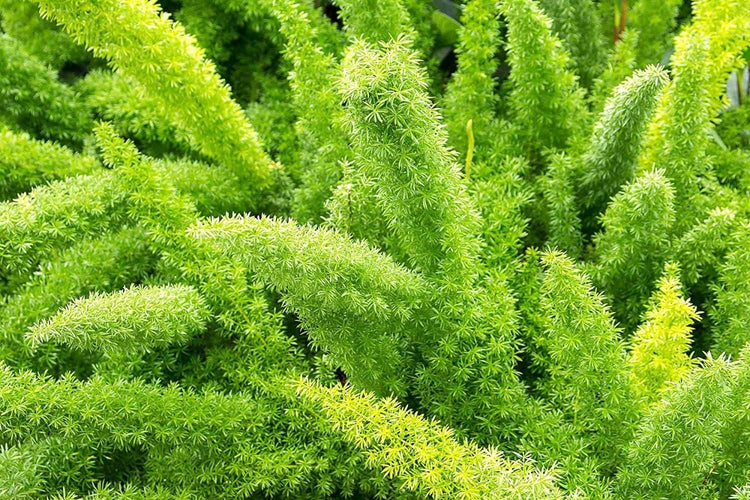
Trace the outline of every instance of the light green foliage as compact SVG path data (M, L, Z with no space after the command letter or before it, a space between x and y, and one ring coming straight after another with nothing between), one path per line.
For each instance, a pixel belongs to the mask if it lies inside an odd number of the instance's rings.
M594 218L604 210L608 201L616 194L624 184L632 180L634 173L643 135L657 101L658 94L668 80L666 72L659 67L651 66L634 74L615 88L613 95L608 99L595 127L590 142L582 159L581 180L578 191L589 218Z
M96 294L74 301L52 317L35 325L28 331L27 338L34 344L52 341L65 344L78 349L108 353L120 351L137 351L174 343L184 343L204 328L209 314L204 300L193 288L182 286L166 286L162 287L131 287L119 292L108 294Z
M91 58L84 48L78 45L54 23L41 18L37 4L32 0L1 0L0 5L0 24L4 33L15 39L23 46L24 50L52 68L57 70L63 67L65 63L85 63Z
M544 337L536 340L546 350L549 362L548 377L543 384L543 391L552 402L563 408L566 416L589 442L606 467L616 466L623 445L631 437L634 402L627 383L628 375L625 363L625 348L619 337L619 332L600 295L593 291L590 280L576 268L575 264L562 253L550 252L541 256L545 271L541 286L540 304L548 321Z
M93 291L110 291L123 287L129 283L141 281L154 266L154 257L143 238L142 231L131 228L126 228L114 234L104 233L101 237L80 241L68 249L58 253L42 264L40 273L36 274L3 303L0 313L0 349L3 359L14 368L36 368L40 366L47 370L53 370L60 361L53 346L41 346L34 357L23 341L23 337L29 327L36 322L52 315L56 310L72 300L83 296Z
M88 110L81 98L74 90L59 81L55 72L31 54L26 53L22 46L15 40L6 34L1 34L0 39L0 109L3 115L3 121L11 125L28 131L38 138L56 140L64 144L80 147L85 136L90 132L93 122L88 114Z
M21 195L13 201L0 203L0 265L4 273L24 273L32 270L42 256L54 249L80 238L99 234L124 222L126 218L125 206L127 191L119 186L120 181L114 173L106 171L93 174L75 177L41 186Z
M189 141L181 129L172 125L160 112L158 100L149 97L138 82L119 73L100 70L94 70L76 84L76 88L81 94L90 108L100 117L112 123L120 134L138 141L141 147L147 146L153 149L159 144L163 150L169 147L178 151L189 151Z
M373 43L395 39L409 31L408 27L410 23L409 14L405 7L404 2L400 0L336 0L336 5L340 6L340 11L346 30L350 36Z
M437 280L444 289L463 290L473 279L471 271L478 252L478 240L475 236L478 220L460 180L460 173L453 154L446 146L446 132L439 124L439 117L426 92L425 76L416 58L403 39L382 44L380 51L363 43L356 43L347 53L339 88L347 108L348 126L352 139L357 168L367 177L373 179L375 199L410 266Z
M747 494L748 488L740 486L750 484L750 409L750 349L746 345L742 350L734 367L736 378L729 404L731 413L725 422L721 422L722 437L719 449L718 472L716 480L720 489L720 495L727 497L735 488L741 499L741 493Z
M0 132L0 199L7 200L40 184L70 176L93 173L100 168L98 161L91 156L79 155L65 147L51 142L35 140L26 133L7 130Z
M731 498L733 500L746 500L750 499L750 484L741 487L737 487L734 493Z
M477 175L470 187L470 194L481 214L483 247L482 259L488 269L508 264L518 256L521 250L524 238L527 234L528 220L523 210L529 204L532 195L523 174L528 171L528 164L524 159L508 157L498 163L497 168L498 172L484 176Z
M605 104L605 100L609 98L614 89L632 74L636 68L636 50L638 39L638 31L627 30L621 34L620 40L610 52L603 70L594 83L591 97L590 99L593 105L595 111L600 112L603 108Z
M4 366L0 370L0 428L5 439L13 443L24 437L37 437L51 431L76 442L78 446L90 448L100 443L122 451L139 447L145 454L144 468L153 476L153 484L158 484L168 477L172 488L198 490L203 497L233 497L250 495L255 492L325 495L335 474L336 464L329 464L324 447L332 443L322 440L320 446L296 447L292 444L280 446L273 441L284 438L278 426L293 423L295 415L285 416L274 407L244 395L227 395L208 389L200 392L180 389L174 386L163 388L137 381L94 379L87 382L64 379L58 382L39 378L26 371L15 375Z
M635 396L644 400L644 404L648 405L656 402L670 383L679 382L690 370L695 361L687 354L691 341L691 324L700 318L693 305L684 298L678 276L680 270L675 266L668 266L651 299L651 304L645 315L645 321L639 327L632 337L629 364L632 390Z
M591 0L539 0L539 5L551 20L553 30L563 43L571 58L572 67L580 78L581 85L589 89L603 68L605 59L605 41L601 35L600 19L596 10L596 4Z
M207 156L218 161L259 188L270 182L272 164L238 105L231 99L228 87L215 72L213 64L205 59L203 52L181 26L172 22L167 15L159 13L158 5L151 0L130 0L126 2L93 2L89 0L67 1L50 0L38 2L43 15L60 23L75 40L86 45L99 57L106 58L117 71L141 84L155 102L160 103L159 112L184 133L194 147ZM88 13L84 19L77 14L83 9ZM126 25L119 19L130 19ZM171 62L165 65L165 57Z
M637 54L636 59L639 67L661 62L669 47L671 35L676 26L676 18L683 0L638 0L633 2L633 6L628 15L628 29L638 32Z
M334 429L343 434L346 439L365 450L368 462L383 468L387 477L396 477L403 481L404 487L423 495L439 498L554 498L560 494L553 485L551 472L534 470L530 464L508 460L496 451L458 442L451 430L410 411L402 409L394 399L379 400L367 393L356 394L344 388L324 388L303 380L298 389L302 396L318 403L331 421Z
M513 123L524 151L537 150L546 147L564 147L581 129L586 113L583 103L583 94L572 71L568 70L569 56L559 39L552 33L550 20L542 11L535 0L509 0L501 3L500 9L506 21L508 33L506 49L511 70L509 81L512 86L508 103Z
M671 247L670 231L676 219L674 204L674 191L670 183L660 171L650 171L641 174L628 184L614 197L601 219L603 230L594 237L596 257L595 281L609 296L616 316L629 331L644 312L644 305L650 295L666 261Z
M404 337L404 322L413 316L417 303L428 290L424 280L361 243L352 242L345 236L333 232L266 218L237 217L203 222L192 228L190 233L193 237L215 246L219 252L237 256L262 280L282 292L285 306L297 314L316 345L330 352L357 384L364 388L381 393L402 393L408 352Z
M731 237L731 250L723 260L719 268L719 278L715 286L716 302L710 313L714 326L714 348L717 353L726 353L735 357L750 339L750 331L748 327L750 302L748 298L750 293L750 229L746 223L741 225Z
M750 37L750 4L745 0L630 0L627 28L612 45L615 7L624 12L625 1L481 0L426 2L422 0L0 0L0 369L0 497L72 499L271 498L593 498L743 498L750 483L750 329L750 117L744 83L726 79L746 67Z
M494 0L471 0L465 4L463 13L464 23L458 34L457 57L458 68L448 83L442 104L449 135L450 142L464 157L467 153L467 124L471 119L477 152L490 147L491 136L490 129L493 125L498 98L495 93L496 81L493 75L498 64L496 56L499 42L500 28L498 2Z
M679 384L671 386L665 393L662 402L643 418L636 433L636 437L628 447L628 456L618 476L616 489L621 498L714 498L712 472L717 465L722 428L730 421L732 410L731 399L734 383L732 366L725 359L708 357L699 369L693 371Z
M349 153L349 146L338 118L341 113L338 96L333 86L338 61L320 42L321 29L314 24L316 17L305 10L305 4L289 0L283 0L273 4L273 13L280 23L280 29L286 38L286 55L294 69L290 76L292 104L297 116L295 127L300 147L300 186L295 190L292 207L293 216L302 222L320 222L325 214L325 202L331 195L341 176L341 171L338 162L343 161Z
M683 235L676 243L675 254L681 268L681 278L684 285L691 286L707 278L714 281L727 249L730 245L732 232L736 225L736 211L725 208L718 208L709 212L705 219L701 221Z
M570 258L578 258L582 252L581 224L576 204L575 189L573 182L575 171L570 158L563 154L553 154L549 160L548 171L542 181L542 187L547 209L548 241L550 245L564 251Z
M0 478L0 495L9 498L27 499L36 496L39 492L37 476L40 458L34 447L0 447L0 470L4 471Z
M749 43L750 12L746 2L718 2L714 0L700 0L695 3L695 20L675 40L675 52L672 58L673 80L663 93L648 132L640 162L641 169L661 168L674 185L678 210L685 209L684 223L689 224L701 215L694 206L699 196L701 178L708 175L706 151L713 120L721 105L720 98L724 88L724 79L727 73L737 67L741 52Z

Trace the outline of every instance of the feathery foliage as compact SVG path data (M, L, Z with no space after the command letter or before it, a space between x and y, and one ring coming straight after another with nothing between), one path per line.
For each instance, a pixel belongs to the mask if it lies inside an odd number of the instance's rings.
M744 0L480 0L427 2L416 0L0 0L0 406L0 497L73 499L252 498L712 498L747 498L750 479L750 102L744 75L750 54L750 3Z

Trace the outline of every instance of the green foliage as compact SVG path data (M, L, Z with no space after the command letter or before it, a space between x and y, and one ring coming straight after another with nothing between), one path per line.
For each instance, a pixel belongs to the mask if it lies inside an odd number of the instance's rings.
M575 264L562 253L553 252L542 255L542 260L545 270L541 286L541 306L547 319L547 331L537 340L548 356L548 379L543 382L543 392L556 406L560 406L579 432L584 435L608 467L615 466L623 444L630 438L634 401L627 382L628 375L625 363L625 349L613 320L600 295L593 291L590 280L576 268Z
M723 352L736 356L750 339L750 334L748 330L748 295L750 291L750 268L748 264L750 256L750 241L747 224L743 224L732 236L732 249L726 256L719 268L719 278L715 285L716 300L709 312L715 325L714 332L715 349L719 352Z
M657 95L668 80L666 72L658 67L651 66L634 74L615 88L613 94L607 101L593 132L591 140L582 160L582 181L579 188L582 203L587 209L587 217L594 217L602 212L611 198L616 195L623 185L632 180L641 144L641 139L656 103Z
M596 248L596 260L595 281L611 298L613 308L617 317L629 330L643 313L645 302L650 295L668 257L671 245L670 233L676 218L674 203L674 190L669 182L659 170L641 174L612 199L601 219L603 230L594 237Z
M65 147L51 142L35 140L25 132L16 133L10 130L6 130L0 134L0 187L0 198L7 200L36 186L51 181L74 175L94 173L100 166L96 158L77 154Z
M508 32L506 46L511 72L508 81L511 86L508 104L515 129L524 151L535 150L545 147L563 147L580 131L586 112L583 102L583 91L579 88L574 73L567 69L570 58L559 39L552 33L550 20L543 12L535 0L510 0L501 3L500 9L505 18Z
M583 87L590 88L593 82L602 70L605 57L605 42L601 35L600 20L597 14L595 3L591 0L573 0L567 1L539 0L539 5L552 22L552 28L570 55L573 68L580 77L580 82Z
M181 26L160 13L157 5L149 0L136 0L125 2L93 2L86 0L71 2L51 1L38 2L43 15L61 24L74 39L90 48L96 56L108 59L113 67L124 76L138 82L158 104L159 114L163 115L190 140L192 146L204 154L218 161L242 177L262 188L270 179L271 161L263 150L255 132L244 117L240 108L231 98L227 86L214 71L214 65L205 59L203 51ZM85 18L78 15L82 10L88 13ZM121 23L120 19L130 19L129 24ZM165 64L164 57L172 59L169 65Z
M479 448L472 444L461 444L455 438L451 430L410 411L401 409L394 399L379 400L368 393L355 394L345 388L324 388L302 380L298 389L302 396L318 403L331 421L334 429L340 429L348 440L365 450L368 462L383 468L387 477L399 478L405 487L422 495L440 498L551 498L561 493L553 486L553 473L535 471L527 463L510 461L494 450Z
M691 324L699 319L696 309L683 296L678 276L679 270L674 266L668 266L651 299L651 305L645 316L645 320L634 334L632 338L629 364L632 390L635 395L643 399L647 405L656 402L669 383L678 382L689 372L695 361L687 355L691 340Z
M747 93L733 88L750 55L750 3L744 0L640 1L623 1L481 0L426 2L418 0L40 0L0 1L0 419L0 497L76 499L249 498L746 498L750 481L750 161Z
M34 344L51 341L67 344L78 349L108 353L119 351L137 351L174 343L183 343L203 329L209 314L204 299L192 288L181 286L166 286L162 287L132 287L113 294L96 294L72 302L54 316L33 326L26 336Z
M711 498L714 487L712 472L719 458L722 428L730 422L732 417L732 390L735 383L732 365L722 358L713 359L709 357L703 363L701 368L692 372L681 384L673 385L664 395L663 401L644 417L634 439L628 448L628 456L618 477L617 491L624 497L680 498L686 496L701 498Z
M18 42L5 33L0 38L0 68L2 75L0 82L0 108L3 114L3 122L15 128L23 129L41 139L53 139L67 145L80 147L84 138L90 131L93 123L83 102L74 90L59 81L55 72L34 56L26 52Z
M648 64L655 64L661 62L669 47L671 35L676 26L678 12L684 0L636 0L629 15L628 28L637 32L638 41L636 51L636 59L638 66L644 66Z
M493 76L498 64L496 57L498 49L500 29L498 2L494 0L472 0L465 4L463 14L465 22L458 34L457 57L458 69L448 82L443 103L446 123L451 144L462 154L467 154L467 123L471 120L477 149L489 148L492 137L489 129L493 126L498 98L494 91L497 84Z

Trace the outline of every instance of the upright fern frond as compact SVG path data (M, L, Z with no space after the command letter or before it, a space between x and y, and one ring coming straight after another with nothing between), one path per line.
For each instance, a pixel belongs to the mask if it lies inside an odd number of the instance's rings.
M407 34L413 29L410 23L409 14L402 0L336 0L336 4L340 7L344 25L349 35L355 38L373 43L395 39L402 35Z
M575 171L571 160L566 154L553 154L549 160L548 170L542 181L542 188L547 207L548 219L548 243L562 251L572 258L578 258L582 252L582 246L581 223L576 202L575 189L573 182Z
M628 29L637 32L638 41L636 59L639 67L660 63L667 52L670 42L670 37L677 24L676 18L683 0L639 0L633 3L632 9L628 15Z
M668 266L665 273L660 280L656 291L651 298L651 305L645 316L645 321L633 335L629 363L632 389L635 396L643 400L648 405L658 400L668 384L678 382L688 373L696 361L687 354L691 341L691 324L700 318L694 306L683 296L678 276L680 270L675 266Z
M632 329L636 320L643 314L645 303L652 291L656 281L661 274L671 246L670 236L676 217L674 205L674 192L670 183L659 170L642 173L613 198L602 218L603 230L595 236L597 266L594 280L612 299L612 305L617 317L628 329Z
M634 173L643 135L657 101L658 94L667 82L668 77L665 71L658 67L653 66L635 73L615 89L613 95L608 99L596 125L590 142L582 160L582 178L578 190L589 218L595 217L605 209L608 202L624 184L632 180Z
M509 106L514 127L521 140L524 152L534 149L539 150L545 147L562 148L581 131L582 121L586 115L583 103L583 92L578 86L576 77L568 68L569 56L559 39L552 33L550 20L542 11L535 0L509 0L501 3L500 9L507 23L508 37L506 46L511 72L509 79L512 87L509 99Z
M465 157L467 150L467 124L471 119L477 152L491 147L492 136L490 132L496 113L498 98L495 92L496 81L493 75L498 65L497 54L500 32L500 25L498 4L497 0L473 0L466 3L463 12L464 24L458 33L457 60L458 68L447 85L442 105L451 145ZM476 160L484 160L479 153Z
M480 244L476 237L478 220L462 184L453 153L446 146L446 132L438 122L439 117L426 92L425 75L418 65L415 54L403 39L383 43L380 50L363 43L355 43L345 58L343 75L339 83L340 92L347 106L348 125L354 147L356 167L374 181L376 201L410 266L439 281L446 290L465 290L474 278L471 271L475 268Z
M750 304L750 228L746 223L741 225L731 237L731 249L719 268L719 277L714 289L716 296L715 306L708 311L715 326L713 332L714 348L719 353L723 352L733 356L738 355L740 351L750 340L749 320Z
M570 0L566 1L544 0L539 0L539 5L551 20L553 30L563 43L571 58L571 65L580 79L581 85L585 88L590 88L596 78L602 70L605 62L605 42L601 35L601 23L596 11L596 4L591 0Z
M613 320L600 295L594 292L588 278L576 268L575 264L562 253L550 252L541 256L545 271L541 286L541 306L547 319L547 331L539 342L549 355L549 379L545 381L543 390L555 405L564 408L564 412L594 449L605 465L610 468L617 464L621 449L631 436L633 417L633 400L627 384L626 353Z

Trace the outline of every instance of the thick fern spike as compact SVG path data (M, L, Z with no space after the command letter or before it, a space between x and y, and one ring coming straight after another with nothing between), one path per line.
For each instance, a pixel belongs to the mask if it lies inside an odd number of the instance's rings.
M51 341L66 344L74 348L106 353L122 351L146 351L153 347L184 343L204 328L209 315L205 301L195 289L181 285L169 286L131 287L119 292L108 294L96 294L75 301L52 317L33 326L26 336L34 344Z
M190 231L191 236L224 254L234 255L241 259L258 278L281 292L286 306L296 313L315 344L328 351L343 368L354 384L381 394L403 393L409 347L406 323L414 318L418 304L428 296L430 289L420 276L405 269L362 243L355 243L345 236L335 232L267 218L235 217L198 222Z
M501 3L500 9L506 20L508 33L506 48L511 69L509 80L512 87L508 103L515 128L523 144L524 152L545 147L563 147L580 132L586 113L583 103L583 92L578 86L576 76L568 69L569 56L559 39L552 33L550 20L542 11L535 0L508 0Z
M691 324L699 319L696 309L683 295L679 279L679 268L670 264L658 284L658 288L651 298L651 305L645 316L645 321L632 336L629 364L632 391L634 396L644 401L645 406L657 401L669 384L679 382L690 370L696 361L687 354L691 343Z
M602 218L603 230L595 236L597 266L595 273L595 282L613 299L613 308L617 317L630 330L644 311L644 305L661 273L671 247L670 233L676 218L674 204L674 191L670 183L659 170L643 173L630 183L612 200Z
M604 210L611 197L615 195L625 183L631 181L634 174L638 155L640 151L641 140L656 104L658 95L668 80L667 71L655 66L651 66L634 74L614 90L614 94L608 99L596 125L588 147L582 159L582 177L579 187L579 191L583 204L591 218L595 217Z
M711 498L714 485L711 473L717 465L722 429L728 423L732 413L732 394L735 383L732 367L724 358L713 359L709 356L703 363L702 367L693 371L679 384L674 385L665 392L662 401L641 422L633 440L628 447L627 457L617 477L616 490L618 496L624 498Z
M446 132L439 122L439 115L426 92L425 76L414 53L402 38L382 44L379 50L364 43L354 43L345 57L343 75L339 83L340 91L346 105L350 132L354 148L356 167L374 182L376 200L411 267L439 281L448 290L465 289L472 279L479 250L479 241L476 237L479 222L461 182L461 175L453 153L446 146Z
M529 463L508 460L492 449L483 449L469 443L461 444L451 430L408 410L401 409L395 399L378 399L367 393L355 393L346 387L324 388L312 382L301 381L298 386L299 394L317 403L331 422L333 429L365 452L369 463L383 468L386 476L401 481L404 487L419 494L436 498L464 498L468 499L501 498L553 498L561 494L554 485L554 472L536 469Z
M167 14L160 13L158 5L152 0L139 0L94 2L90 0L63 1L57 0L40 0L39 5L43 15L60 23L75 40L86 45L98 56L109 60L112 66L125 76L139 82L147 91L149 96L161 104L160 111L176 126L184 132L196 149L235 171L239 175L260 187L270 182L273 165L239 106L232 99L228 88L216 73L213 64L205 59L203 52L181 26L170 20ZM84 18L79 14L84 11L88 14Z
M589 280L567 256L557 252L550 252L541 256L545 271L541 286L541 306L547 321L547 333L538 342L549 355L549 379L544 382L544 391L555 405L564 408L565 415L577 426L577 431L591 444L605 466L612 468L616 463L622 447L630 437L633 412L633 400L627 384L628 378L625 349L613 320L600 295L594 292Z

